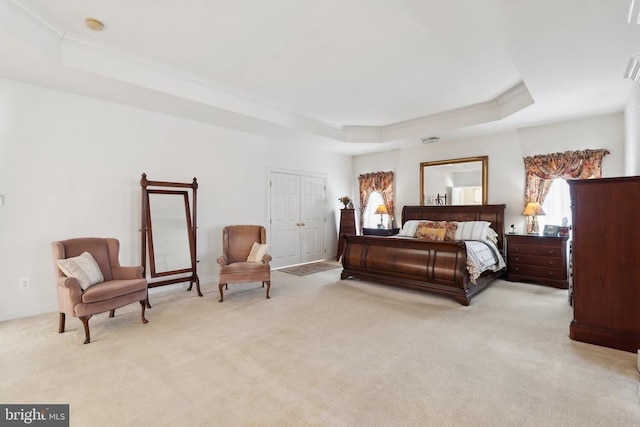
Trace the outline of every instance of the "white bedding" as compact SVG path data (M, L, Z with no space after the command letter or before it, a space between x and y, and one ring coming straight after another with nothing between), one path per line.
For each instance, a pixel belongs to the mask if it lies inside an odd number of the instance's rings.
M477 279L485 270L497 271L505 267L505 262L500 253L496 245L490 241L476 241L466 240L465 244L467 252L467 269L469 273L471 282L475 284Z

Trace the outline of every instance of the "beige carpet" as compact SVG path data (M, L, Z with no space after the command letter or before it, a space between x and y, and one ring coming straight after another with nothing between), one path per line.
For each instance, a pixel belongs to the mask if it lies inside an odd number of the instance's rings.
M286 273L293 274L299 276L305 276L323 271L329 270L342 267L341 263L335 262L314 262L311 263L293 266L279 269L278 271Z
M571 341L567 335L572 312L566 301L566 292L540 286L499 281L474 299L468 308L442 297L354 281L339 281L340 268L302 277L273 271L271 299L266 301L260 284L231 285L221 304L213 286L204 286L205 297L199 299L194 292L176 292L154 296L147 326L140 323L138 304L119 311L113 320L104 314L91 319L93 343L84 346L82 327L78 319L68 319L68 332L58 335L56 313L0 323L0 403L70 403L71 426L563 426L628 426L640 424L639 381L635 354Z

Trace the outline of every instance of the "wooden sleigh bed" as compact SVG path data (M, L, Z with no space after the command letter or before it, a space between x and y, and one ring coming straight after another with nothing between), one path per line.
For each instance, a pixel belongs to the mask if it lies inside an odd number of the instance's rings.
M485 270L473 284L467 269L467 253L464 241L433 241L411 238L370 236L342 235L345 240L345 247L342 258L343 269L341 279L353 278L372 281L390 285L420 290L453 298L464 305L469 305L471 298L486 288L495 280L504 274L504 268L498 271ZM411 220L460 221L488 221L498 235L496 244L502 253L504 246L504 216L505 204L498 205L430 206L404 206L402 213L402 225Z

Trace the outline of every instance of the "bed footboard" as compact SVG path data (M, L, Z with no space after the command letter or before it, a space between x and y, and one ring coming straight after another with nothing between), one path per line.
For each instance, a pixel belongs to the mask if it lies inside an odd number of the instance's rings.
M345 248L342 258L343 269L341 279L354 278L378 282L390 285L421 290L451 297L464 305L469 305L471 298L483 289L503 272L484 274L478 279L476 284L470 282L466 266L466 248L464 242L435 242L423 240L369 236L342 235L345 242Z

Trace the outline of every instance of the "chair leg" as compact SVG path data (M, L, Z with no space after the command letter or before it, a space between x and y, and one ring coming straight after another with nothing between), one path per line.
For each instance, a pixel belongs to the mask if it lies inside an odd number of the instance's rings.
M142 305L141 312L141 319L144 324L148 323L148 321L145 317L145 312L147 305L147 299L140 301L141 307Z
M226 284L220 283L219 285L219 289L220 297L219 302L223 302L223 288ZM227 289L228 289L228 285L227 284Z
M113 310L110 310L109 317L112 318L114 317L115 313L115 309L111 309Z
M267 286L266 293L266 298L269 299L270 299L269 293L271 284L270 281L267 281L263 282L263 287L264 287L265 282Z
M89 324L89 320L91 316L86 316L82 317L79 318L82 322L84 327L85 333L85 339L84 344L86 344L90 343L90 335Z
M65 313L61 312L59 314L59 328L58 332L62 334L65 330L65 320L66 316Z

